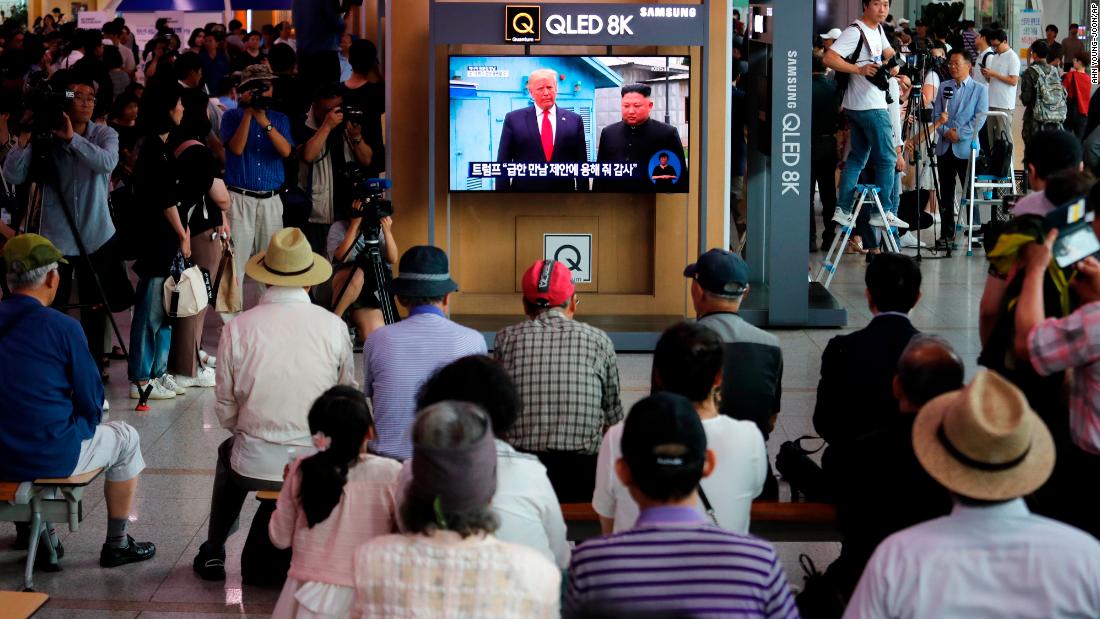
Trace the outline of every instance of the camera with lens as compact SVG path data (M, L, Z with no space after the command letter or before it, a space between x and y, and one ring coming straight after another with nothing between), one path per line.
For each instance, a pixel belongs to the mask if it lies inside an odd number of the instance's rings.
M384 198L384 192L393 186L389 179L368 178L365 170L360 166L353 164L348 164L341 172L344 181L351 189L351 196L353 201L352 212L352 217L362 217L366 226L371 227L381 226L381 218L392 216L394 212L392 202ZM356 202L360 203L358 207L354 206Z
M53 131L63 129L65 125L64 115L76 96L73 91L58 86L47 80L43 79L26 93L25 100L25 109L31 112L30 126L28 128L32 134L32 140L44 139L53 137Z
M341 109L344 118L344 122L349 123L353 123L359 125L363 125L366 119L366 111L362 108L353 104L349 104L345 103Z
M900 65L896 54L887 62L880 65L879 70L872 76L866 78L868 82L875 86L880 90L886 93L887 103L893 103L893 99L889 93L889 81L891 77L891 71Z
M269 108L272 102L272 98L265 95L270 86L268 82L258 80L254 80L238 87L238 99L240 107L250 107L257 110L265 110ZM246 101L242 96L250 93L250 99Z

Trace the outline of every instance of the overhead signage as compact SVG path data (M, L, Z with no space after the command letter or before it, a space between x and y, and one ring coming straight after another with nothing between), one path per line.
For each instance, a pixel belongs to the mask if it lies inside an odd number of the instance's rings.
M656 5L555 3L537 4L499 4L483 2L435 2L433 8L435 23L435 41L443 43L500 44L503 29L503 43L525 45L705 45L708 28L706 5Z
M507 5L505 9L505 41L511 43L518 43L525 44L536 43L541 40L541 7L536 5Z

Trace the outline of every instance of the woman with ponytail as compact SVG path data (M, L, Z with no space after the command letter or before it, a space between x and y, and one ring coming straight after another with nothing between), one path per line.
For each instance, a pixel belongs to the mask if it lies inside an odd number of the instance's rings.
M399 462L367 453L367 442L375 437L372 415L361 390L337 385L324 393L312 406L307 419L317 453L299 459L289 465L275 511L268 527L272 543L279 548L293 547L293 556L287 580L272 616L277 619L313 619L347 617L354 601L353 556L357 547L375 537L396 531L396 486L401 467Z

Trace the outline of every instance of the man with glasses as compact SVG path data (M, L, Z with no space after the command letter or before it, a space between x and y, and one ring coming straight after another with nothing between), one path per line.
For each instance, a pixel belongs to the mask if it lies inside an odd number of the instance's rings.
M31 181L38 182L41 189L41 214L40 233L51 241L67 259L68 264L62 263L56 305L68 305L74 268L80 304L101 304L93 273L86 260L80 257L81 250L66 215L66 209L72 217L76 230L107 292L111 306L125 308L132 303L132 291L115 248L116 231L108 206L109 177L118 162L119 154L118 134L107 125L92 122L96 99L94 83L81 73L62 69L52 77L51 83L56 89L74 93L63 114L61 124L54 129L49 140L31 140L32 113L42 113L41 109L28 111L16 144L4 162L4 175L8 182L16 185ZM102 310L89 307L81 310L81 321L93 357L102 364L106 332L106 315ZM32 178L31 169L35 148L52 148L52 178Z
M953 79L942 83L933 106L934 126L939 139L936 146L939 168L941 205L941 232L936 248L947 249L954 239L955 227L955 177L965 186L971 146L985 122L988 111L988 87L975 81L970 77L972 66L969 56L960 48L948 53L948 71ZM952 96L945 96L950 91Z
M606 430L623 419L618 366L614 346L607 334L597 328L573 319L579 303L569 266L553 260L538 260L526 271L522 279L523 303L528 320L502 329L496 336L494 355L513 376L524 406L507 438L516 449L535 454L546 467L548 476L560 502L587 502L592 500L599 448Z

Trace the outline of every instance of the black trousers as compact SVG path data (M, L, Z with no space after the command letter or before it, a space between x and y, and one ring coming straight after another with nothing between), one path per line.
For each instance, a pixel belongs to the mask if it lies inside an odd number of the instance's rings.
M955 208L957 204L955 199L956 177L961 185L965 186L968 163L968 159L959 159L949 148L946 153L938 157L938 171L940 183L940 201L939 208L941 219L941 225L940 238L954 239L955 231Z
M277 491L281 489L281 482L269 481L243 476L233 470L230 463L230 459L234 437L229 437L218 447L218 457L213 485L207 543L216 549L224 546L227 539L236 529L241 510L248 493L252 491L269 490Z
M54 308L71 305L72 281L75 273L77 295L76 304L89 306L80 308L80 320L91 353L97 364L101 364L103 355L109 351L113 333L109 333L107 311L95 281L97 273L107 298L106 302L112 311L121 312L134 305L134 291L126 273L124 264L118 254L118 241L117 236L89 255L92 267L81 255L65 257L69 264L59 264L60 283L54 303Z
M822 135L813 137L812 146L812 183L816 185L822 204L823 241L832 237L835 233L836 224L832 220L837 202L836 172L838 163L837 150L837 141L835 135ZM813 193L811 188L810 221L810 233L811 241L816 240L817 231L813 213Z
M560 503L568 503L591 502L593 496L598 455L592 455L573 452L552 451L534 453L546 468L549 479Z

